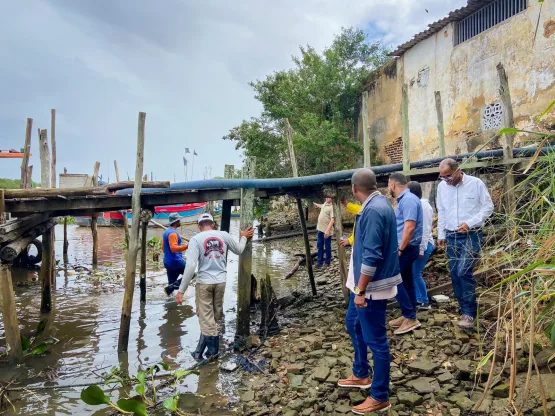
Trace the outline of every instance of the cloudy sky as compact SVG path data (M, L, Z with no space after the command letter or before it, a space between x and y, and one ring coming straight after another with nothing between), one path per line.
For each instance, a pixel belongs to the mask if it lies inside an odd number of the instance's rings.
M259 114L260 106L247 82L291 66L290 56L297 53L298 45L309 44L319 49L329 44L341 27L356 26L364 29L372 40L383 39L386 44L394 46L409 39L429 23L466 4L465 0L244 0L237 1L205 0L3 0L0 5L0 47L3 57L0 67L0 149L20 149L23 145L26 117L34 118L31 164L35 165L34 179L40 181L37 128L50 128L50 108L57 110L58 173L66 167L70 173L91 173L95 161L100 161L103 177L114 180L113 160L118 160L121 176L134 175L138 111L146 112L145 172L153 172L156 179L184 181L182 156L186 147L197 150L193 178L201 179L207 166L211 166L212 176L222 175L224 163L241 165L241 156L232 143L221 140L222 136L243 120ZM0 177L19 178L20 160L0 159Z

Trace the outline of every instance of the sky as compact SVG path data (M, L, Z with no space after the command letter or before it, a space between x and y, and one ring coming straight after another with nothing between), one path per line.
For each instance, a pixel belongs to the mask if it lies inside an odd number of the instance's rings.
M225 163L241 167L242 158L234 143L221 139L236 125L260 114L261 107L248 83L273 72L292 67L291 56L297 54L299 45L309 44L321 51L343 27L355 26L364 29L371 41L380 40L393 47L410 39L430 23L443 17L450 11L465 5L467 0L236 0L3 0L0 5L0 49L3 55L0 67L0 149L23 148L26 117L34 118L30 164L34 165L34 181L40 181L37 128L50 129L50 109L56 108L57 171L62 172L64 167L71 173L92 173L94 163L99 160L102 177L115 182L113 161L118 160L121 179L133 178L135 169L138 112L146 112L145 157L144 171L158 180L185 181L183 159L185 146L199 154L194 160L188 155L188 179L202 179L209 168L212 176L222 176ZM19 178L21 159L0 159L0 177Z

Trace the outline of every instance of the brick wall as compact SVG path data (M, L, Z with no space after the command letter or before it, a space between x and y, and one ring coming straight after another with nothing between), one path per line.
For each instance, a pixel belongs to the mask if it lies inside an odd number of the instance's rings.
M387 158L389 158L389 163L393 164L396 163L402 163L403 147L402 137L398 137L395 141L388 145L384 146L384 153Z

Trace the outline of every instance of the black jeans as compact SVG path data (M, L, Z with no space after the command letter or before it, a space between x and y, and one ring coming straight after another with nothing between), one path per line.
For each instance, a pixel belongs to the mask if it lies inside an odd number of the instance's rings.
M184 273L185 267L185 263L176 267L175 266L170 268L166 266L168 281L168 285L165 289L168 294L171 294L175 290L179 288L182 279L177 278Z
M417 259L419 255L419 246L407 246L399 258L400 271L402 278L402 284L398 284L398 293L396 298L401 308L403 317L410 319L416 319L416 292L413 273L413 264Z

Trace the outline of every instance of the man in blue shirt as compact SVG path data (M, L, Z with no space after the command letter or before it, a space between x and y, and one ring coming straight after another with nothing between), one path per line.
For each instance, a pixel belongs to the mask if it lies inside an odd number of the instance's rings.
M359 169L351 176L353 197L362 204L362 209L356 217L355 235L349 275L346 285L351 293L350 302L346 318L346 326L353 343L354 353L353 373L350 377L338 381L339 387L362 389L371 387L369 397L362 403L352 408L353 413L362 415L387 410L391 406L389 400L390 366L390 352L387 335L386 318L387 301L395 296L398 286L402 280L399 271L397 256L398 245L396 231L395 215L391 206L385 197L378 191L375 174L370 169ZM373 379L369 379L369 366L367 356L368 347L372 352L374 366Z
M394 334L398 335L407 333L422 326L416 318L416 293L413 275L413 264L418 257L423 231L423 213L421 201L416 195L412 194L408 188L406 176L398 172L389 177L388 187L392 196L396 197L398 205L395 211L397 230L399 263L402 282L398 288L397 300L401 308L402 316L390 322L390 326L395 329Z

